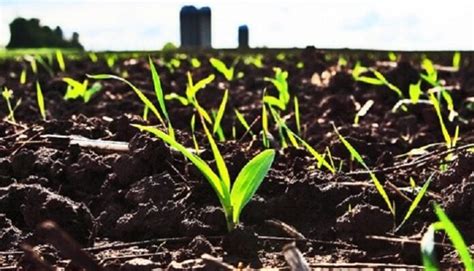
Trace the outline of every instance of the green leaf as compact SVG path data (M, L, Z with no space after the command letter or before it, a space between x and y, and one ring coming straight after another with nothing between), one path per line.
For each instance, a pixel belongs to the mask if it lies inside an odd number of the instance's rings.
M98 92L102 89L102 85L98 82L97 82L93 84L91 88L87 89L83 96L83 99L85 103L88 103L94 94Z
M56 58L60 69L63 73L66 69L66 67L63 55L61 51L61 50L57 49L59 50L56 50Z
M389 198L387 194L382 185L376 176L365 163L362 157L356 149L338 132L337 128L333 125L334 129L340 140L353 157L368 171L371 178L374 184L376 189L386 203L387 206L393 215L395 215L395 211Z
M218 130L220 128L220 124L222 119L224 115L225 110L228 98L228 90L226 90L218 110L217 115L214 121L213 132L214 135Z
M26 83L26 78L27 74L26 69L23 69L20 75L20 84L23 85Z
M146 131L153 134L177 150L193 163L201 172L209 182L214 190L218 196L221 204L225 204L230 205L230 202L228 202L228 190L226 194L225 188L219 177L218 177L207 163L199 157L191 152L184 146L179 143L173 138L155 127L132 124L132 126L144 131Z
M359 122L360 117L361 117L365 116L372 106L373 106L374 102L373 100L368 100L359 110L356 114L355 118L354 119L354 124L358 124Z
M427 58L423 59L421 66L426 72L426 77L427 81L433 83L437 82L437 72L433 65L432 61Z
M262 127L263 131L262 136L262 141L265 148L268 148L269 146L269 141L268 136L269 132L268 125L268 117L266 107L264 103L262 105L262 117L261 115L262 123Z
M36 81L37 98L37 102L39 110L43 120L46 120L46 113L44 101L43 93L40 85L38 81Z
M153 62L151 58L149 56L149 63L153 81L155 93L161 110L164 116L168 123L170 123L170 121L166 107L164 98L164 94L161 85L160 78L157 72Z
M239 219L241 211L253 196L261 184L270 169L274 159L275 154L275 150L265 150L256 156L244 166L242 170L239 173L232 188L231 195L231 204L233 208L233 221L235 224L239 223Z
M251 128L247 122L242 114L236 109L234 110L237 118L241 124L246 130L245 132L247 132L248 131L251 135L255 134L250 130Z
M451 137L445 125L442 115L439 101L438 100L434 94L435 93L430 92L429 94L429 98L432 104L435 109L440 124L441 130L442 133L446 143L448 149L452 147Z
M286 108L286 104L279 99L275 97L266 95L268 96L266 96L263 97L263 102L269 104L271 106L277 107L282 110L285 110Z
M417 104L422 93L421 86L421 80L420 80L415 84L410 84L409 89L409 94L412 104Z
M68 100L71 99L76 99L80 97L83 97L86 91L87 85L88 83L86 79L83 83L68 77L65 77L61 80L68 84L68 86L64 99Z
M434 204L435 213L442 224L442 228L446 233L451 241L453 245L461 259L464 265L465 270L471 271L474 270L474 264L470 254L470 252L462 236L458 230L452 222L444 212L438 204Z
M90 78L98 80L104 80L111 79L120 81L128 85L136 94L145 106L149 108L163 125L163 126L167 126L166 125L161 115L153 103L146 97L144 93L132 84L132 83L125 79L115 75L105 74L98 74L94 75L86 75Z
M234 77L234 67L230 67L228 68L225 64L225 63L220 60L216 58L210 58L209 61L212 66L225 77L228 81L232 81Z
M439 270L436 258L435 251L435 242L434 238L435 230L435 225L437 224L433 224L428 227L428 229L423 236L421 242L420 246L422 257L423 264L426 271L427 270L432 271Z
M223 188L225 193L229 193L230 191L230 178L227 167L223 158L213 138L211 133L210 133L204 120L202 119L201 118L201 122L208 139L210 145L212 150L218 171L220 176L220 180L221 180L223 184Z
M301 130L300 117L299 104L298 99L295 95L294 100L294 105L295 115L295 119L298 135L301 135Z
M412 202L403 220L399 226L398 226L397 230L401 228L404 224L410 217L419 204L427 190L431 182L433 175L433 173L425 183L415 198ZM410 180L414 182L412 178Z
M375 78L373 78L365 76L361 76L357 78L356 81L364 82L364 83L372 85L384 85L384 82L379 79Z
M456 52L453 54L452 65L456 70L460 70L459 69L461 65L461 54L460 52Z
M185 106L189 105L189 102L187 98L183 96L178 95L178 94L173 92L173 93L168 94L163 97L167 100L178 100L181 104Z

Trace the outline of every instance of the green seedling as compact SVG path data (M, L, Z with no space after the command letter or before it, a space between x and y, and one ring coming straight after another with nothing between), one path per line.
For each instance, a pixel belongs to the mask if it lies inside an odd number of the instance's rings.
M266 107L265 103L262 103L262 111L261 115L262 125L262 141L263 145L265 148L269 148L270 143L269 140L269 136L270 134L268 126L268 116Z
M60 69L63 73L66 69L66 67L63 55L61 50L57 49L59 50L56 50L56 59L58 63Z
M296 68L299 69L303 69L304 67L304 62L301 61L297 63Z
M93 84L89 89L88 85L88 81L87 79L82 82L82 83L71 78L66 77L62 79L64 82L68 84L68 85L65 96L64 97L65 100L70 100L70 99L74 100L79 98L83 98L84 103L88 103L93 95L98 92L102 89L102 84L98 83Z
M89 52L88 55L89 59L94 63L96 63L98 60L98 58L95 52Z
M151 58L149 56L149 64L152 76L153 83L154 87L155 95L157 99L160 108L168 124L168 131L170 135L170 136L174 138L174 130L171 123L168 112L167 112L164 94L161 84L161 81L157 71Z
M15 118L14 113L16 109L21 103L21 99L17 100L15 106L12 106L11 101L13 98L13 91L9 89L6 87L4 87L4 89L2 92L2 96L5 101L6 102L9 114L8 113L7 119L13 122L14 123L16 123L16 119Z
M421 80L420 80L415 84L410 84L409 88L409 92L410 100L412 104L417 104L421 95L422 95L421 84Z
M454 103L450 93L445 87L443 87L438 77L438 74L431 60L424 58L421 65L424 70L425 70L425 74L420 74L420 77L431 85L438 93L438 100L441 100L440 95L446 103L448 108L449 112L448 120L452 122L456 116L458 116L457 112L454 108Z
M201 63L198 58L192 58L190 62L193 68L197 68L201 67Z
M98 74L96 75L87 75L89 78L97 80L117 80L122 82L126 84L132 89L142 102L143 103L145 107L152 111L155 116L160 122L163 126L167 126L161 115L155 105L146 97L144 93L130 82L129 81L125 79L115 75L105 74Z
M108 54L104 56L106 57L105 58L107 66L111 69L114 67L118 57L117 56L116 54Z
M24 57L26 61L30 63L30 66L33 73L36 74L38 73L38 69L36 60L33 56L29 55L27 55Z
M298 98L295 95L294 99L294 103L295 119L298 135L302 136L301 135L301 129L300 114Z
M222 61L216 58L210 58L209 61L212 66L220 73L229 81L232 81L234 78L234 65L227 67L225 63Z
M249 132L253 137L254 134L251 129L250 125L248 123L245 119L243 115L236 109L234 109L236 116L241 125L245 128L245 133Z
M339 55L337 66L340 67L347 66L348 62L346 59L347 58L345 58L341 55L340 57Z
M278 115L275 110L273 110L274 118L278 125L284 129L290 140L295 147L297 148L300 146L294 141L298 140L315 159L317 163L318 168L321 168L323 166L327 169L332 173L334 174L336 172L333 161L332 162L332 165L327 162L324 156L325 155L322 155L318 152L308 143L302 138L300 137L290 129ZM332 156L330 154L331 160L332 160ZM329 152L330 153L329 149L327 149Z
M396 62L398 58L396 54L393 52L389 52L388 55L388 59L393 62Z
M409 208L402 221L395 231L398 231L405 223L411 216L421 201L423 197L427 191L432 179L433 175L432 173L428 179L420 190L415 198L411 203ZM410 183L412 187L412 188L416 187L416 183L414 182L413 178L410 177Z
M40 85L38 81L37 80L36 85L37 103L39 110L43 120L46 120L46 113L44 99L43 93Z
M200 152L199 151L199 145L196 138L195 131L195 114L193 114L193 115L190 122L192 137L193 143L196 153Z
M52 69L51 70L51 65L48 65L40 55L36 55L35 58L37 63L39 63L46 71L52 78L54 75L54 73ZM52 61L53 60L49 61L52 62Z
M460 52L456 52L453 54L452 65L456 70L459 70L461 65L461 54Z
M434 210L439 221L436 222L430 225L423 236L420 247L421 251L423 264L426 270L439 270L439 266L436 259L435 250L435 232L440 231L444 231L453 245L463 264L466 271L474 271L474 263L469 250L461 234L453 223L438 204L434 204Z
M361 66L359 62L357 62L355 67L353 69L352 75L355 80L356 81L363 82L367 84L374 85L379 85L377 86L383 85L387 87L391 90L395 92L399 97L403 99L404 97L402 91L396 86L389 82L388 81L383 74L372 68L368 68ZM367 72L369 71L373 73L375 77L370 77L362 75L360 74Z
M21 72L19 82L22 86L23 85L26 83L27 77L27 73L26 69L23 69Z
M205 161L169 136L158 129L153 127L138 125L133 126L153 134L177 150L197 167L208 181L216 193L224 211L228 230L233 230L240 221L240 216L243 209L253 196L266 176L273 162L275 154L275 150L266 150L257 155L244 166L233 183L232 188L227 167L223 158L211 134L207 128L204 120L202 120L203 126L213 153L217 168L217 174Z
M354 120L354 124L357 125L359 124L359 118L365 116L372 106L373 106L374 102L373 100L368 100L358 111L355 116Z
M433 92L429 92L429 98L436 112L440 125L441 131L447 147L449 149L453 147L455 147L457 141L457 137L459 126L457 126L455 134L451 137L446 126L441 112L441 108L440 103L438 99Z
M333 123L334 130L343 144L350 153L352 157L368 171L371 178L374 184L376 189L381 196L385 202L392 215L395 215L395 210L383 186L380 182L377 177L367 165L364 161L362 157L356 149L341 135Z
M218 135L220 141L225 141L225 137L221 126L221 121L224 115L228 99L228 90L226 90L216 115L214 119L213 128L212 133Z
M273 118L277 126L279 133L281 141L281 144L282 148L286 148L288 145L286 141L286 136L294 148L298 148L300 146L299 145L294 135L294 132L291 131L286 124L284 119L280 117L279 113L271 106L269 104L269 108Z
M249 65L253 65L257 68L263 68L263 64L262 59L263 61L263 55L261 54L258 54L254 55L248 55L243 58L243 60L244 64Z
M265 77L264 80L270 82L274 85L277 90L279 94L278 98L272 96L264 95L263 101L271 106L275 106L282 110L286 110L286 107L290 99L290 97L287 79L288 77L288 72L284 71L280 68L274 68L275 73L275 77L271 78Z

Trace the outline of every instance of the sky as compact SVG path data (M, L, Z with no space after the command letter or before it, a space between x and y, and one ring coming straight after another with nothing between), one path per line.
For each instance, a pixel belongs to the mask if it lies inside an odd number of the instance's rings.
M202 0L186 1L155 0L0 0L0 47L7 44L10 36L8 25L15 17L39 18L42 24L52 27L61 26L65 35L70 37L74 31L79 33L81 42L87 50L160 50L167 41L179 45L179 12L182 5L209 6L212 11L212 44L214 48L235 48L237 44L237 28L243 24L249 25L250 47L304 47L311 45L321 48L353 48L399 50L474 50L474 1L452 0L447 1L433 0L311 0L276 1L264 0L228 0L224 1Z

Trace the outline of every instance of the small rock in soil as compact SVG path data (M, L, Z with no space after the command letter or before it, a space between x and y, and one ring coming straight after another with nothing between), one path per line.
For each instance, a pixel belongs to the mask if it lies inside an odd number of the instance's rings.
M205 253L210 254L215 254L215 249L211 243L203 235L199 235L194 238L188 245L188 249L192 251L192 252L195 256L199 256Z
M125 262L120 269L120 271L149 271L153 270L153 268L157 267L157 264L150 260L141 258L134 258L136 259L132 259Z

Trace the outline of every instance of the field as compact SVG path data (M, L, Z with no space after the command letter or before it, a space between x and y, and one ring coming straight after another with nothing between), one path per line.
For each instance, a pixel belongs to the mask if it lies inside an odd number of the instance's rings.
M56 51L4 53L0 61L0 84L2 92L0 109L0 270L16 270L16 265L28 270L51 270L51 266L97 270L150 270L154 268L173 268L224 269L229 266L286 268L287 244L294 243L309 266L394 266L415 268L432 264L442 267L472 268L471 257L474 245L474 65L472 53L437 52L415 53L336 50L327 51L308 48L303 50L208 51L200 52L85 53Z

